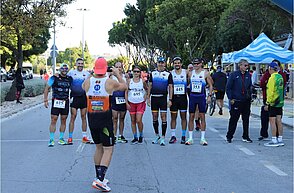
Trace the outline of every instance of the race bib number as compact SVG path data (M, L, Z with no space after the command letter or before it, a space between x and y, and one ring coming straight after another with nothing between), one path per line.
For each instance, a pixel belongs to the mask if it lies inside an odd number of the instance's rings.
M202 83L200 82L192 82L192 92L201 93L202 89Z
M174 94L177 95L181 95L185 94L185 85L183 84L175 84L174 87Z
M141 96L141 92L133 92L132 95L133 98L140 98Z
M116 99L116 104L125 104L126 102L124 97L118 97L114 98Z
M55 108L59 108L64 109L65 107L66 102L67 101L63 100L54 99L54 102L53 107Z

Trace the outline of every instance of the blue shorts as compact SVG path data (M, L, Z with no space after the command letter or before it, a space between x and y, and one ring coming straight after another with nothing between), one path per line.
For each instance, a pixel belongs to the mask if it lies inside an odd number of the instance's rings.
M205 113L206 111L206 98L205 94L196 94L192 93L190 94L189 103L189 113L195 113L197 105L198 105L199 113Z

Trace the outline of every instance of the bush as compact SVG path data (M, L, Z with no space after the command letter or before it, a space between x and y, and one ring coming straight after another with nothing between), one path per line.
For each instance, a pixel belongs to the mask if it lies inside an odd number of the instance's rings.
M25 88L22 92L24 97L32 97L43 94L44 93L45 85L46 87L46 82L42 79L32 79L25 81Z
M45 89L46 83L43 79L41 79L33 78L35 79L25 80L24 79L25 89L22 90L21 95L23 97L32 97L43 94ZM10 91L12 83L10 84L2 84L1 87L1 102L5 101L5 99L11 101L11 100L15 100L15 96L16 88L14 88ZM12 95L10 96L7 95Z

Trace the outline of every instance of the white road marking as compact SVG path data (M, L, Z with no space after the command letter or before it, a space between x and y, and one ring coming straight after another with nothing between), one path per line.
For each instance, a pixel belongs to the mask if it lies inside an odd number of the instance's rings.
M261 160L260 162L267 168L274 172L275 173L280 176L288 176L288 174L282 171L278 168L268 161L265 161Z
M214 128L210 127L208 127L209 130L216 133L219 133L219 131Z
M77 153L81 153L83 150L85 146L85 143L81 143L78 147L76 151Z
M243 151L245 154L250 155L256 155L254 153L247 148L244 147L240 145L235 145L237 146L239 150Z
M225 135L220 134L219 136L223 138L225 141L227 139Z

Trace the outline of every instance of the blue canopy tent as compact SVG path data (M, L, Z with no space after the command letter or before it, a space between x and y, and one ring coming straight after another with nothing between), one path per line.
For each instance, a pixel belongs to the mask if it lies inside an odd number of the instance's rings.
M294 52L285 49L279 46L271 40L263 33L261 33L254 41L245 48L237 52L233 53L230 59L232 61L236 63L237 62L241 59L245 59L250 63L270 63L273 59L277 59L278 60L282 63L293 64L294 62Z

